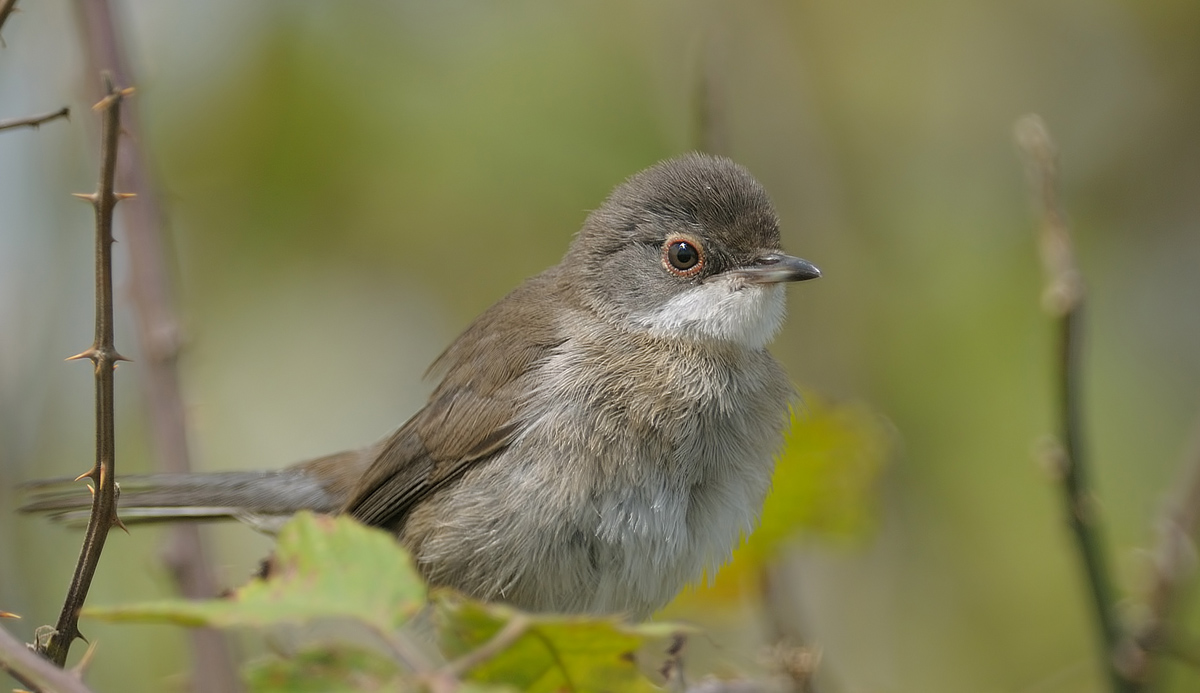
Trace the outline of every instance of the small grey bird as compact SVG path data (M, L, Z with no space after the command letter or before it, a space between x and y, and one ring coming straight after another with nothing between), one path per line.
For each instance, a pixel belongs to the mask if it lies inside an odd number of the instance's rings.
M125 522L233 517L269 532L298 509L345 514L395 533L430 583L450 586L478 599L504 601L535 612L620 613L641 620L670 601L684 585L726 561L743 534L752 530L763 505L788 417L792 389L782 368L766 349L785 317L784 283L820 277L816 266L781 252L777 217L763 188L744 168L725 158L693 153L657 164L625 181L587 219L559 264L528 280L477 318L431 366L442 377L425 407L385 439L369 447L300 463L278 471L122 478L120 513ZM25 510L68 515L79 512L89 498L49 486Z

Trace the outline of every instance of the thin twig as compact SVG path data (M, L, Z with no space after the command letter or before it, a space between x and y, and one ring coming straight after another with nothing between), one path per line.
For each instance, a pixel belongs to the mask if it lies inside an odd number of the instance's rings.
M417 645L403 632L395 632L383 630L376 631L393 656L399 663L410 671L419 674L426 674L433 671L433 665Z
M60 118L69 118L69 107L64 107L55 112L34 116L4 120L0 121L0 130L10 129L22 127L29 127L36 129L45 123Z
M162 471L181 474L191 472L185 411L177 367L182 342L180 322L174 310L175 296L164 232L167 221L140 148L142 140L137 108L128 108L123 121L128 136L118 156L117 174L123 188L137 193L139 203L124 211L126 249L130 257L130 292L136 319L138 343L141 356L139 368L155 457ZM183 522L172 526L166 536L162 556L181 594L190 598L210 598L220 591L197 526ZM92 0L76 3L91 70L110 70L120 83L135 83L125 57L110 4L105 0ZM226 693L242 689L225 635L216 629L198 628L189 630L192 654L191 690L201 693Z
M527 616L517 614L499 631L483 645L447 664L443 669L443 673L460 679L474 669L490 660L510 647L528 631L531 621Z
M1036 115L1022 117L1016 124L1016 141L1024 156L1041 220L1039 237L1041 257L1046 275L1045 308L1058 324L1057 368L1061 446L1055 452L1056 470L1069 525L1082 561L1102 648L1102 661L1114 692L1135 691L1138 685L1128 676L1129 644L1118 616L1099 519L1088 485L1088 470L1082 444L1080 382L1081 329L1085 292L1077 266L1068 227L1058 200L1056 151L1044 122Z
M665 653L666 657L662 665L658 668L658 672L663 679L668 690L680 692L688 689L683 658L687 643L687 636L683 633L676 633L672 635L671 641Z
M1190 654L1177 640L1183 639L1178 633L1172 633L1168 626L1169 614L1186 579L1194 573L1196 560L1196 537L1200 527L1200 421L1198 421L1179 485L1183 489L1164 511L1159 523L1159 541L1153 555L1153 568L1146 596L1144 617L1134 632L1133 639L1146 653L1155 652ZM1151 657L1142 657L1131 674L1148 686L1154 682Z
M6 671L27 688L44 693L91 693L91 689L86 686L74 672L61 669L39 655L4 629L0 627L0 668Z
M796 577L789 575L789 566L785 563L777 563L760 568L760 578L763 613L769 628L768 642L773 643L768 659L772 667L785 676L789 684L787 689L795 693L817 693L815 678L821 655L819 648L810 647L805 642L795 606L787 603L783 586L794 585Z
M407 653L396 649L395 635L403 637L403 633L384 634L394 652L410 670L418 674L422 687L434 693L454 693L462 688L462 679L474 669L490 660L506 650L527 633L532 621L525 615L517 614L507 624L482 646L436 669L432 669L422 657L414 658L415 649ZM574 690L573 686L567 685L566 690Z
M15 8L16 2L18 0L2 0L0 3L0 29L1 29ZM2 45L2 39L0 39L0 45Z
M717 66L723 64L714 54L718 49L714 35L706 33L701 41L697 80L693 97L694 121L694 149L713 154L727 154L729 149L727 135L728 129L723 90L719 79Z
M102 112L101 172L97 193L77 195L93 203L96 221L96 314L95 337L92 347L71 359L87 358L94 363L96 383L96 460L93 469L80 477L90 477L94 485L92 510L80 555L55 631L45 645L44 654L59 666L64 666L71 644L79 636L78 618L100 558L109 529L118 522L116 510L114 412L114 372L117 362L125 359L116 351L113 340L112 235L113 208L124 196L114 192L116 157L120 127L120 104L132 90L116 88L106 74L106 96L94 107Z

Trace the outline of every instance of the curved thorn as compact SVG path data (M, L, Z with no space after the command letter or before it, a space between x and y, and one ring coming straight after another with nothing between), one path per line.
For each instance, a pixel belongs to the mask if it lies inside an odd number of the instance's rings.
M81 639L88 643L88 647L84 654L76 665L72 667L71 672L81 679L93 660L97 644L88 641L80 635Z

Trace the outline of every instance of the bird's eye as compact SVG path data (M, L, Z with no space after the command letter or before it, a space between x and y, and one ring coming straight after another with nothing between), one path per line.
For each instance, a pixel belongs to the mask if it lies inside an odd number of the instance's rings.
M672 273L678 276L693 276L699 272L703 264L703 257L700 245L692 241L678 238L669 240L664 246L664 266Z

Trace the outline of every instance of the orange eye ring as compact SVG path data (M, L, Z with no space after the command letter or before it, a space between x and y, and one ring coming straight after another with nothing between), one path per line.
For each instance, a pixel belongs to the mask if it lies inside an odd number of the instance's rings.
M702 247L699 242L689 237L671 237L664 243L662 261L664 268L673 275L681 277L691 277L697 275L702 269L704 265L704 255Z

